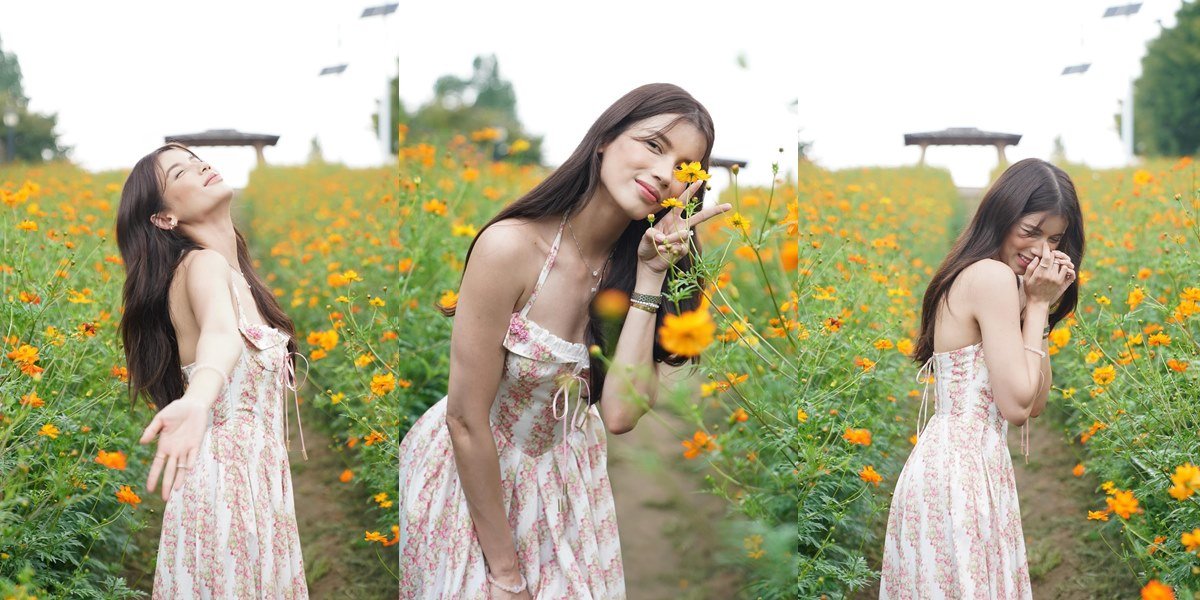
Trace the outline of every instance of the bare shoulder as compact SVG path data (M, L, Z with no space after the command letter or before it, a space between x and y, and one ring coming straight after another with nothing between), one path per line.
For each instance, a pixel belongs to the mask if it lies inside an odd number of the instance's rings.
M504 219L493 224L480 233L471 254L471 262L479 260L481 264L512 269L514 265L521 265L534 258L538 252L537 240L541 237L537 221L518 219Z
M964 269L960 276L966 292L970 296L974 298L988 300L1000 297L1016 297L1017 289L1017 281L1013 270L1002 262L989 258L975 262Z
M209 249L196 249L188 252L181 261L179 267L184 273L189 282L196 281L198 277L202 282L212 281L212 277L220 277L229 267L225 259L219 252Z

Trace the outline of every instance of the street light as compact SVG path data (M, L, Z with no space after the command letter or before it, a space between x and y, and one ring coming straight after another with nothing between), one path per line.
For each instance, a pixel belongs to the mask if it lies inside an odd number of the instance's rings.
M1127 159L1132 163L1135 156L1135 150L1133 137L1134 105L1134 83L1137 75L1135 71L1130 73L1127 96L1122 107L1121 132L1122 140L1126 148ZM1129 17L1137 13L1143 5L1140 2L1109 7L1101 18L1120 17Z
M6 155L7 159L10 163L15 161L15 129L18 122L18 114L10 104L5 109L3 120L7 130L7 136Z
M390 110L392 91L390 75L385 71L385 82L384 91L379 108L378 134L381 141L385 165L391 158L391 117ZM378 6L369 7L363 10L360 18L382 17L384 32L384 54L387 55L387 32L386 17L396 11L399 3L388 3Z

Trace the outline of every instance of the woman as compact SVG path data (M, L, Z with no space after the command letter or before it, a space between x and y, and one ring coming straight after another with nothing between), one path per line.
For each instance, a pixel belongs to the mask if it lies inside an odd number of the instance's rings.
M689 250L699 250L690 228L731 208L728 203L699 210L688 219L667 200L702 202L704 181L684 185L673 171L682 162L708 166L715 132L708 111L681 88L655 83L628 92L601 115L569 158L547 179L495 216L479 233L468 250L452 335L448 394L415 423L400 447L400 550L402 598L624 598L623 575L613 501L606 470L606 432L627 433L654 402L659 376L687 360L667 353L655 340L661 311L696 308L699 298L693 295L678 306L663 305L661 296L673 267L690 270ZM606 382L603 361L589 357L589 345L606 346L598 317L589 314L590 301L599 289L615 289L633 296L610 363L614 380Z
M153 493L161 473L165 508L155 574L154 598L307 598L307 591L296 523L285 438L286 419L285 388L295 390L292 358L294 327L262 280L255 274L245 241L229 215L233 191L213 168L182 145L168 144L143 157L134 167L123 187L117 223L118 246L126 268L121 326L132 397L149 397L160 409L142 435L141 444L159 439L146 486Z
M897 482L888 519L881 583L881 598L1031 598L1031 593L1013 469L1006 442L1008 424L1023 426L1043 411L1053 381L1045 338L1053 327L1074 309L1078 296L1077 268L1084 251L1083 221L1072 181L1061 169L1038 159L1025 159L1008 168L985 195L973 219L934 276L924 295L920 335L913 358L924 365L917 376L935 375L935 412L920 432L915 446Z

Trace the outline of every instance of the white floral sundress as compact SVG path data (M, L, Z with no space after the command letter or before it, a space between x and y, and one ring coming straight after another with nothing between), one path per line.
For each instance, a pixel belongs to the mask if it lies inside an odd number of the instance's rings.
M294 372L287 349L288 335L273 327L247 322L230 267L230 286L237 306L240 331L247 345L211 409L209 425L184 486L172 494L164 510L153 592L153 599L305 599L308 595L296 519L286 441L286 392L295 389ZM195 363L182 367L189 379Z
M995 405L981 342L961 349L933 355L919 373L936 372L936 410L922 431L897 482L888 517L880 590L880 599L1031 599L1031 590L1014 473L1007 443L1008 424Z
M588 406L582 395L588 372L588 347L562 340L527 317L554 263L564 229L561 225L527 304L513 315L503 343L506 353L504 372L489 417L498 452L502 494L521 569L534 600L625 598L624 581L614 503L607 472L606 433L595 406ZM418 419L401 443L399 472L400 594L401 599L484 599L489 597L485 563L461 485L446 421L447 398L443 398Z

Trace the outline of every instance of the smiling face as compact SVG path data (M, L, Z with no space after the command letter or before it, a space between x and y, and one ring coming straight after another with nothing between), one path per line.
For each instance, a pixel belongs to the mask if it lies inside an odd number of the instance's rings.
M1057 250L1068 225L1066 217L1048 212L1038 212L1023 215L1010 228L1003 241L1000 250L995 258L1008 265L1018 274L1024 274L1033 258L1041 256L1044 243L1048 243L1051 251Z
M229 202L234 191L211 166L185 149L172 148L162 152L157 158L164 208L154 223L159 226L169 225L172 217L179 223L193 223L201 220L216 207Z
M685 120L679 121L664 131L679 115L661 114L634 123L615 139L601 148L600 186L603 193L609 197L633 220L640 220L662 209L661 202L671 197L679 197L687 186L673 177L674 167L682 162L702 161L708 144L704 135L696 126Z

